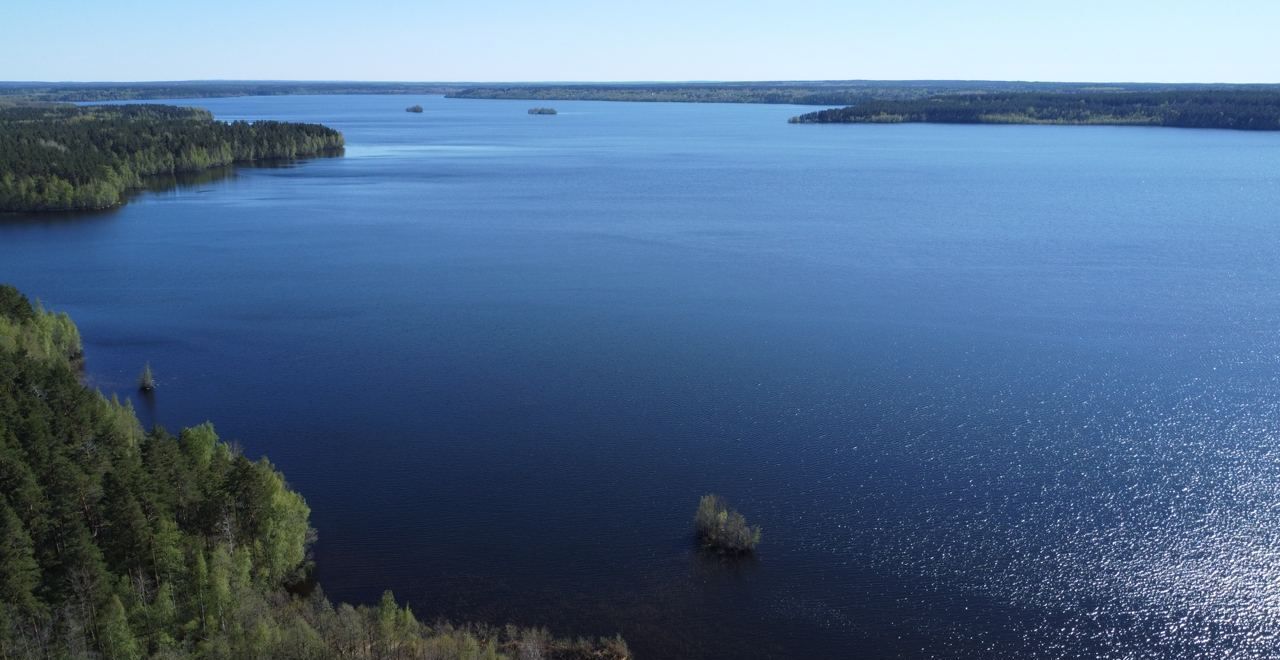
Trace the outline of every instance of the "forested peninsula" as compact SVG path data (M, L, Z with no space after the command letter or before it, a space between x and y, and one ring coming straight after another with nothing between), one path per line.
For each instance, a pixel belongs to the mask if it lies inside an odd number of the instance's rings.
M132 105L78 106L35 103L20 103L0 107L0 211L47 211L101 209L124 203L127 191L142 186L146 177L196 171L237 163L341 153L344 144L342 133L321 125L272 121L217 121L207 110L160 105Z
M0 82L0 97L49 102L93 102L156 99L210 98L225 97L301 95L357 95L386 94L409 95L442 94L470 86L466 83L365 82L343 81L194 81L121 82Z
M112 660L201 658L364 659L434 658L449 659L547 658L621 660L630 656L621 638L571 641L554 638L544 629L422 623L388 591L376 606L333 605L306 577L312 531L307 504L267 459L252 460L219 439L210 423L183 430L176 438L159 428L144 432L129 403L105 399L79 381L80 337L69 317L34 306L13 287L0 286L0 659L107 657Z
M792 118L790 123L916 123L1114 125L1179 127L1269 131L1280 130L1280 90L1236 90L1184 91L1055 93L996 93L939 95L921 99L871 100L848 107L808 113Z

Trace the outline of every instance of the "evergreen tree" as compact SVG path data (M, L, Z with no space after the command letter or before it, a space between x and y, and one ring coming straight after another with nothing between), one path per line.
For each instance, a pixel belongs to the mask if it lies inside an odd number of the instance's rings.
M131 630L125 609L119 597L113 595L109 599L104 609L98 626L99 630L98 634L102 651L105 657L111 660L135 660L142 657L140 647Z
M34 595L40 581L40 568L35 558L31 539L18 517L4 501L0 498L0 648L25 646L24 641L34 622L44 614L45 608Z

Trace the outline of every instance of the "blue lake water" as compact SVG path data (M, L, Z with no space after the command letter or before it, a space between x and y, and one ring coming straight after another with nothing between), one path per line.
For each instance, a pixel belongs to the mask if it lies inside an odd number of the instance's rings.
M346 133L347 155L272 168L239 168L231 177L140 195L117 212L0 220L0 279L75 317L85 338L90 383L128 396L144 361L153 364L160 388L139 414L174 429L208 420L252 456L268 454L313 507L319 582L333 599L370 602L389 587L422 617L548 626L560 634L623 634L640 657L1275 657L1280 642L1280 135L1170 129L998 126L791 126L792 107L558 102L556 117L526 115L530 103L393 96L184 99L226 118L321 121ZM700 494L718 492L765 529L757 559L727 563L696 552L690 524Z

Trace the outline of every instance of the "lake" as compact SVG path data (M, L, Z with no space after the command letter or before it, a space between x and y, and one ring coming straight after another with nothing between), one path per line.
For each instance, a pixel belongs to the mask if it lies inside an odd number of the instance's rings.
M557 102L558 116L528 116L531 103L396 96L302 96L183 100L224 118L320 121L346 133L347 155L275 167L248 167L139 195L116 212L1 219L0 279L74 317L86 340L88 382L106 393L129 395L148 360L160 384L153 400L135 400L142 419L176 429L208 420L251 456L268 455L312 505L318 580L332 599L369 603L390 588L421 617L547 626L559 634L623 635L639 657L1269 657L1280 648L1280 134L1113 127L880 125L793 126L797 107ZM756 558L729 562L697 552L691 522L700 494L718 492L765 530Z

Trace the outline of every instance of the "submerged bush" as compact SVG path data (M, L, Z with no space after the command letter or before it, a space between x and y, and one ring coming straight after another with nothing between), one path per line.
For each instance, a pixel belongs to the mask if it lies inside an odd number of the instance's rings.
M139 389L144 392L150 392L154 391L156 385L153 373L149 363L149 362L145 364L144 368L139 377Z
M742 554L752 552L761 540L761 528L757 526L749 526L742 514L728 507L721 497L709 493L701 498L695 518L697 532L704 547L726 554Z

